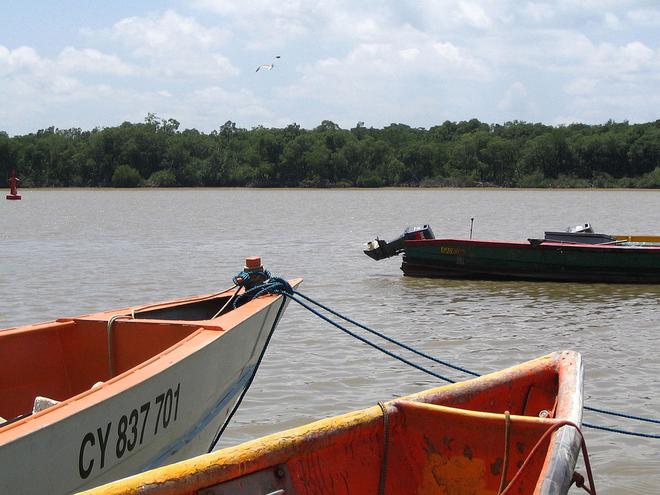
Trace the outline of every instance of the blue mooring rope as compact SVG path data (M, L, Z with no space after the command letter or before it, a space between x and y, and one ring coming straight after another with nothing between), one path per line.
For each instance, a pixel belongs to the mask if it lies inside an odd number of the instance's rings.
M601 430L609 432L615 433L632 436L647 438L660 439L660 435L656 434L650 434L638 432L632 432L611 427L601 426L583 422L582 425L589 428ZM609 412L605 414L610 414L613 412ZM621 414L612 414L618 416Z
M397 340L387 336L335 311L307 296L293 289L287 281L278 277L271 277L269 272L264 270L263 272L241 272L234 279L235 284L241 286L248 280L257 276L263 277L264 282L247 290L234 300L234 308L244 298L251 299L266 294L280 294L296 302L320 318L360 341L418 370L452 384L456 381L428 369L390 351L364 337L358 335L299 299L303 299L341 319L358 327L391 343L436 363L476 377L482 376L475 372L439 359L417 350ZM631 415L610 410L584 406L583 409L596 413L656 424L660 424L660 420ZM597 425L583 422L583 426L590 428L637 437L660 439L660 435L629 431L616 428Z

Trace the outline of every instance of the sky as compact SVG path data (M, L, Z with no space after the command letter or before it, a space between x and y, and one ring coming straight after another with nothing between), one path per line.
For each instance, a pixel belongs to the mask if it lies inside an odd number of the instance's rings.
M382 128L394 122L427 129L442 122L475 119L492 124L516 120L554 125L615 121L646 122L660 119L660 0L567 0L545 1L503 0L178 0L171 1L3 0L0 4L0 131L17 136L50 127L89 129L143 121L148 114L179 121L182 127L209 132L230 121L243 128L299 126L311 129L328 119L346 130L361 122L368 127ZM274 63L272 70L255 71L259 65Z

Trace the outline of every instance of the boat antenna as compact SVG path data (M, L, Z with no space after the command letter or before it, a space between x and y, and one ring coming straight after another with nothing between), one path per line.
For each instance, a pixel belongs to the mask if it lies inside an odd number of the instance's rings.
M468 238L472 239L473 225L474 221L474 217L471 217L470 233L470 237Z

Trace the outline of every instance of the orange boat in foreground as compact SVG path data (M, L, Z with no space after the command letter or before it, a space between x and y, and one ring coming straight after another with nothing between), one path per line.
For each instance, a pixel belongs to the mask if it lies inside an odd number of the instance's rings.
M582 363L579 353L564 350L508 369L463 382L437 388L265 437L144 473L85 492L98 495L125 494L159 495L166 494L238 494L289 495L392 494L462 495L510 493L523 494L565 494L570 487L581 442L579 428L582 412Z

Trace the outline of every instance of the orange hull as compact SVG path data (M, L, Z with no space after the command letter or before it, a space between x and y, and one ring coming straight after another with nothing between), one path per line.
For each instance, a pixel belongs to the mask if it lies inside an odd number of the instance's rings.
M556 353L495 373L464 382L434 389L359 411L323 420L151 471L92 490L89 494L243 494L314 495L367 494L494 495L513 478L526 460L526 464L506 493L521 494L565 494L569 489L580 443L579 434L573 426L562 426L544 437L561 419L580 425L582 409L582 362L579 354L568 351ZM532 450L537 443L540 448L532 455ZM507 428L510 440L505 441Z

